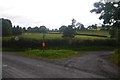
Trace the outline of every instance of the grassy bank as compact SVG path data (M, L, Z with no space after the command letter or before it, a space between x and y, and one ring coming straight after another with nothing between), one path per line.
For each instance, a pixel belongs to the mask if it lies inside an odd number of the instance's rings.
M16 52L23 55L39 58L43 58L52 59L59 59L66 58L74 56L83 54L83 52L79 52L71 50L43 50L45 51L41 50L35 49L37 50L29 50L20 52Z
M120 49L116 49L114 54L113 55L112 60L113 58L113 62L119 66L120 66Z

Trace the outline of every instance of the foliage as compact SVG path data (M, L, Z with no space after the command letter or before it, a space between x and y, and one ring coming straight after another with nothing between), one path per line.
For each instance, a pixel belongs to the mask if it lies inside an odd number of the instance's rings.
M111 29L109 33L110 33L111 37L112 38L116 38L117 43L119 46L120 42L120 29Z
M67 27L68 26L64 26L64 25L60 27L59 30L60 32L64 32Z
M91 12L96 12L97 14L101 14L99 18L99 19L103 19L104 20L103 23L106 24L113 24L113 25L120 22L117 20L120 20L120 15L119 17L120 11L120 1L118 2L110 2L106 3L98 2L94 3L94 5L95 9L92 9ZM117 5L117 6L116 7L116 5Z
M80 38L76 38L70 39L70 42L68 38L57 38L49 39L45 39L46 44L46 48L51 48L49 49L54 48L61 48L65 49L70 48L74 48L85 47L98 46L96 47L103 46L116 47L117 45L115 44L115 40L107 39L100 39L102 38L96 39L90 39L90 37L88 38L89 37L83 38L84 37ZM24 38L20 38L17 42L14 38L14 37L10 39L3 39L2 42L3 43L2 46L4 48L10 48L25 49L29 49L27 48L36 49L41 49L42 47L41 48L42 39L36 39Z
M48 29L44 26L36 27L38 26L32 28L30 27L27 28L27 32L32 33L45 33L49 31L49 29Z
M68 25L70 26L66 27L63 33L63 37L71 37L69 38L74 37L75 31L76 30L74 30L72 25Z
M58 59L71 57L76 55L80 55L82 53L70 50L44 50L44 53L43 50L27 50L29 51L19 52L19 54L21 54L26 55L39 58L43 58L54 59Z
M97 24L89 26L86 28L89 30L96 30L97 28Z
M13 30L13 35L21 35L22 33L22 29L21 26L20 28L18 24L16 28L14 25Z
M40 32L42 33L46 33L47 31L45 26L40 26Z
M12 24L10 20L1 18L2 22L2 36L8 36L12 35Z
M83 24L79 23L77 23L76 26L77 26L76 29L78 31L82 31L86 30L86 29Z
M119 28L120 30L120 1L118 2L109 2L105 3L99 2L94 3L94 7L96 7L90 11L93 12L94 12L98 14L101 14L99 18L99 19L103 19L104 20L103 23L109 25L110 25L114 28L111 29L114 29L110 31L111 37L114 37L119 38L119 36L115 36L120 33L116 32Z
M120 65L120 49L116 49L115 52L112 57L114 63L116 63L119 67Z

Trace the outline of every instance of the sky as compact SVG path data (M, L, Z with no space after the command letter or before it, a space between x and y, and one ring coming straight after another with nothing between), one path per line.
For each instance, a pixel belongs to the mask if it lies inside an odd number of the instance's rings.
M26 28L30 26L33 27L37 26L39 27L43 25L50 29L58 29L63 25L69 26L72 22L71 20L74 18L77 21L75 22L79 22L85 25L86 28L88 25L97 24L101 24L102 22L103 21L98 19L100 15L99 14L91 13L90 10L94 8L93 3L100 1L98 0L0 0L0 18L10 19L12 23L12 25L18 25L22 27L26 27Z

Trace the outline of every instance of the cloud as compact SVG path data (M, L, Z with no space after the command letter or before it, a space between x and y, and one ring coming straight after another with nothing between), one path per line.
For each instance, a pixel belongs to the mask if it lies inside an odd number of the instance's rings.
M97 23L102 22L98 20L98 15L92 14L89 11L93 8L92 4L97 0L64 0L3 0L1 1L2 5L0 7L0 16L4 18L10 19L12 21L13 25L19 25L25 27L31 26L31 27L44 25L50 28L50 29L54 28L58 28L62 25L70 25L71 23L72 18L75 18L77 21L82 23L86 25L94 23Z

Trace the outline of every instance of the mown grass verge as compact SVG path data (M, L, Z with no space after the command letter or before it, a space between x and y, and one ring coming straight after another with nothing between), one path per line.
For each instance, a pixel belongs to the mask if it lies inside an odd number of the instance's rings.
M113 62L119 66L120 68L120 49L116 49L115 52L112 57Z
M30 50L19 52L16 53L20 54L33 57L37 58L41 58L54 59L59 59L66 58L74 56L83 54L85 52L79 52L71 50L43 50L45 51L37 49L35 50Z

